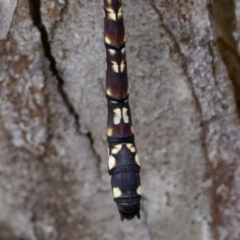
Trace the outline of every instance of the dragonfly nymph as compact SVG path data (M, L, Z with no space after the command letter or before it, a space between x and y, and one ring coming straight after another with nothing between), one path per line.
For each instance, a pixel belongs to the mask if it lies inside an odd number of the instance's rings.
M122 0L104 0L104 34L106 53L106 61L107 65L106 74L106 94L108 110L107 133L107 139L109 147L108 158L108 169L111 176L111 182L114 200L116 203L122 220L127 219L131 219L137 216L140 220L140 202L141 196L140 171L140 164L134 140L134 135L129 104L129 94L127 68L125 44L126 43L122 7Z

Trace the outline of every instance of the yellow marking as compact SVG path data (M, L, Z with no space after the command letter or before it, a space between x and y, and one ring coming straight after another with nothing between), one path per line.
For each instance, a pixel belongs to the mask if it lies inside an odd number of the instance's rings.
M132 152L136 152L136 150L133 144L132 143L128 143L127 146L128 149Z
M122 18L123 14L122 11L122 7L123 6L119 7L117 14L111 6L109 7L105 7L105 8L107 12L107 18L113 20L113 21L117 21L117 18ZM111 3L107 3L110 5L111 5Z
M117 63L117 62L112 61L111 64L112 62L112 68L114 72L118 73L119 71L119 67Z
M112 92L110 88L108 88L106 92L107 92L107 95L112 96Z
M111 61L112 65L112 68L114 72L119 73L119 66L120 68L120 72L123 72L125 68L125 62L121 62L120 66L119 64L118 66L117 62L113 61Z
M116 160L111 154L108 159L108 163L109 169L110 170L115 167L116 163Z
M122 110L123 119L124 123L129 123L129 118L127 114L128 109L124 107Z
M113 123L116 125L120 123L121 119L121 109L120 108L116 108L112 111L114 112Z
M118 19L122 18L123 15L122 10L123 9L120 9L117 15L118 15Z
M135 161L140 167L140 163L138 155L136 153L135 157Z
M122 144L116 144L118 145L114 145L114 147L113 147L111 152L113 153L111 154L116 154L121 150L122 146Z
M114 198L117 198L121 196L122 194L122 192L119 187L115 187L114 189L113 187L113 194Z
M112 136L113 132L113 129L110 127L108 127L107 132L107 136Z
M141 186L137 186L139 187L136 189L137 194L140 195L141 195Z
M104 8L110 13L115 13L114 9L111 7L112 3L112 1L110 0L108 0L108 5L111 5L107 7ZM121 13L122 15L122 2L123 1L119 0L119 6L118 13L116 14L120 14Z
M132 133L134 133L134 130L132 125L131 128Z
M125 67L125 62L122 62L120 65L120 71L123 72Z
M114 8L109 7L105 7L105 8L107 11L107 12L111 13L115 13L113 9ZM110 5L110 4L109 3L109 5Z
M117 20L117 15L114 13L108 13L107 16L108 19L115 21Z
M116 54L116 51L112 49L108 49L108 50L110 54L111 56L112 54L112 56Z
M105 42L108 44L111 44L111 42L110 38L106 36L105 38Z

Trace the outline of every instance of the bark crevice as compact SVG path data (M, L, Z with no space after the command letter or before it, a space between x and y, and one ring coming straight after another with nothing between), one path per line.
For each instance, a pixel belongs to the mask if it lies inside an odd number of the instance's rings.
M64 80L60 75L56 65L56 61L52 54L51 47L47 31L42 21L40 7L41 9L41 4L40 0L37 0L33 1L29 0L29 2L30 14L33 21L33 25L37 28L40 34L43 49L45 58L50 62L49 68L50 70L57 80L58 83L57 88L60 95L69 113L74 117L75 121L76 131L79 132L79 115L74 108L74 107L69 98L69 97L64 88Z
M237 22L235 13L236 9L234 0L227 0L219 1L213 0L211 10L212 19L214 22L216 32L217 42L219 47L219 51L222 59L227 69L229 77L232 83L234 91L234 95L237 108L238 115L240 119L240 59L237 41L236 36L235 38L233 34L237 32Z
M94 146L94 140L92 136L92 134L89 130L86 134L86 135L88 138L90 142L90 146L92 150L94 155L95 155L97 161L96 162L96 167L98 171L99 175L98 177L102 176L101 175L101 158L97 151L96 150Z
M51 46L46 28L42 22L40 7L41 9L41 1L37 0L33 2L30 0L29 1L30 14L33 21L34 26L37 28L40 34L43 49L45 58L49 61L49 68L53 75L57 79L58 85L57 84L58 91L69 113L74 117L75 121L76 132L81 133L80 129L79 116L69 98L69 97L64 88L64 85L65 81L60 75L56 65L56 61L53 55L52 56ZM84 135L89 139L90 145L93 152L96 157L97 161L97 169L101 172L100 170L101 158L97 152L96 151L93 145L94 140L93 140L91 132L88 132L88 133ZM60 22L63 17L63 13L67 8L67 3L66 1L66 6L62 10L60 16L61 14Z
M237 32L235 8L235 4L234 0L228 0L218 1L214 0L208 4L209 17L211 22L213 31L215 34L216 40L218 47L219 53L228 73L228 76L233 86L234 96L238 118L240 117L240 60L237 42L233 34ZM226 211L231 211L228 209L237 209L235 200L238 193L235 191L236 183L234 176L237 168L237 162L230 163L226 162L219 156L218 159L218 163L217 167L212 166L212 176L213 180L212 187L212 204L213 228L215 239L221 239L223 233L220 231L224 228L227 229L227 235L225 235L224 239L236 239L233 235L232 230L234 226L236 219L234 215L230 217L225 214ZM225 188L225 195L220 192L219 189Z

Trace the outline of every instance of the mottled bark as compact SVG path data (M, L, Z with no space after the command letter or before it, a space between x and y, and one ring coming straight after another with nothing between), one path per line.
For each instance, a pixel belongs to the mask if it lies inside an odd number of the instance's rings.
M6 38L7 34L8 34L9 30L13 17L14 12L16 7L17 1L18 0L1 0L0 3L0 40Z
M105 54L103 36L102 2L85 0L41 0L31 1L19 0L11 30L6 40L0 42L0 239L5 240L21 239L42 240L109 239L217 240L240 240L240 163L240 129L239 125L240 101L239 43L240 25L240 2L227 0L207 2L199 0L191 1L123 0L127 43L127 55L130 84L130 100L137 145L142 168L141 175L143 194L141 220L121 222L111 193L110 178L107 173L106 119L105 79Z

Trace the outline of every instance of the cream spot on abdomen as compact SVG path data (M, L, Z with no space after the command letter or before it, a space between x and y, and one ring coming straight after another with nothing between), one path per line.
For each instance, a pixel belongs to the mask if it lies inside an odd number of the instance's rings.
M139 195L143 194L141 192L141 186L138 186L137 190L136 191L138 195Z
M135 161L140 167L140 163L138 155L136 153L135 157Z
M121 119L121 109L120 108L116 108L112 111L114 112L113 123L116 125L120 123Z
M113 187L113 194L114 198L117 198L121 196L122 194L122 192L119 187L115 187L114 189Z
M129 118L127 114L128 109L124 107L122 110L123 118L124 123L129 123Z
M110 170L114 168L116 164L116 160L111 154L108 159L108 163L109 169Z
M111 151L113 153L111 154L116 154L121 150L122 146L122 144L117 144L116 146L115 144Z

